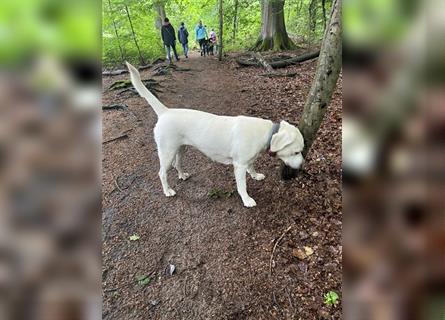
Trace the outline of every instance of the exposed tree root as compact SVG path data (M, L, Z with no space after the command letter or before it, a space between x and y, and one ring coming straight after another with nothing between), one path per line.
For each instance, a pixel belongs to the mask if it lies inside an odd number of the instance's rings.
M313 52L306 53L302 55L291 58L275 61L266 62L273 68L281 68L296 64L315 58L319 56L320 52L318 49L317 51ZM237 63L242 66L262 66L262 63L260 62L251 55L251 57L247 58L244 56L240 56L235 59Z

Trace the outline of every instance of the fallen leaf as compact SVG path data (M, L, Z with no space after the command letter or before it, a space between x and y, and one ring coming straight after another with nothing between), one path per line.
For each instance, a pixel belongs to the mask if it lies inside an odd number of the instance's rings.
M314 250L310 247L305 246L304 249L305 253L307 256L311 256L314 252Z
M301 260L305 259L307 256L301 249L295 248L297 249L293 249L292 254L295 257Z
M144 286L148 284L151 280L151 278L147 275L141 275L136 278L138 282L138 283L140 286Z

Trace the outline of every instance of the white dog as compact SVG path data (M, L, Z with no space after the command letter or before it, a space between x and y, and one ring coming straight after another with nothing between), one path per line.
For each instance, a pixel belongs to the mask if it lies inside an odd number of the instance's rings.
M176 194L174 190L170 188L167 178L167 172L173 165L178 173L179 179L186 180L190 175L182 171L181 160L185 145L193 146L213 160L225 164L233 164L238 192L243 202L245 207L252 207L257 204L248 194L246 190L246 171L254 180L263 180L265 176L255 171L253 164L260 153L268 149L271 154L275 155L291 168L299 169L303 162L302 152L304 145L303 138L299 130L285 121L275 125L272 121L259 118L240 116L220 116L200 111L187 109L169 109L156 98L142 83L139 72L131 64L127 63L131 76L131 80L138 93L145 98L158 116L158 121L154 129L154 135L157 146L160 163L159 177L161 181L164 194L169 197Z

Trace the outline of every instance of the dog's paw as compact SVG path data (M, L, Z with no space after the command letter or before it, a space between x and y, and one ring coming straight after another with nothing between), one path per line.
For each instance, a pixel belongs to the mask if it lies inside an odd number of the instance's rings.
M252 198L246 198L248 199L243 199L244 206L247 207L252 207L256 206L256 203L254 199Z
M165 191L164 190L164 194L168 197L171 197L176 195L176 192L172 189L170 188Z
M258 181L260 181L264 179L265 179L265 175L260 173L255 174L257 175L252 176L252 178Z
M184 180L184 181L188 179L190 176L190 174L188 173L181 173L183 174L178 174L179 179Z

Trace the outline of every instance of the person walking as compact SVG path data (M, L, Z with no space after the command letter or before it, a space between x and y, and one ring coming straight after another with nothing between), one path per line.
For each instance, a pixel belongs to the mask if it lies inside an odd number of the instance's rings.
M215 29L211 29L210 36L209 41L210 39L212 50L211 54L213 55L215 54L215 50L217 52L218 49L217 44L217 39L216 34L214 30Z
M176 49L175 45L176 39L175 31L173 27L170 23L168 18L166 18L165 17L163 26L161 28L161 34L164 45L166 47L168 59L171 64L171 49L173 49L173 51L176 61L179 61L179 58Z
M188 38L189 34L185 26L184 22L181 22L180 28L178 30L178 39L182 46L185 57L188 58Z
M203 26L202 21L203 20L200 20L198 25L196 26L195 31L196 40L199 44L201 51L201 56L205 55L205 47L204 49L205 42L208 36L207 33L206 28Z

